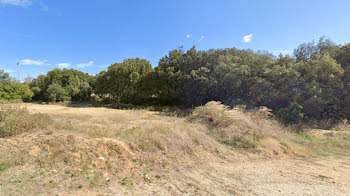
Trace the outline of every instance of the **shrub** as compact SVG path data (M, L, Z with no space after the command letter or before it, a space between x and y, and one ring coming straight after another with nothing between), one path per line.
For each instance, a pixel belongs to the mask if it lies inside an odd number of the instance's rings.
M4 106L0 107L0 137L9 137L15 135L38 128L46 128L52 121L52 120L48 115L44 114L30 114L28 110L24 108L15 107L11 106Z
M60 85L55 83L48 86L47 93L49 101L55 102L64 101L70 101L71 98L68 96L68 92Z
M304 113L302 112L303 108L302 106L294 102L293 102L288 107L278 110L277 114L280 120L281 120L284 122L290 124L288 123L294 124L299 123L304 117Z
M228 106L222 104L221 102L211 101L204 105L205 106L200 106L196 108L195 109L189 117L190 122L191 121L200 121L200 122L212 127L226 127L232 124L233 122L233 117L235 113L235 110L231 110Z
M30 101L32 97L34 94L29 88L26 84L23 84L9 81L5 82L1 82L0 80L0 100L18 100L20 99L24 101Z

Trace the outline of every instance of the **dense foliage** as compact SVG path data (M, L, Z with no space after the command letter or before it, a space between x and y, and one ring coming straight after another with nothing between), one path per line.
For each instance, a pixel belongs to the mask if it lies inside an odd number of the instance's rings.
M0 70L0 100L19 100L30 101L32 96L33 96L33 92L30 90L28 85L12 81L8 73L6 73L2 70Z
M40 101L56 102L59 101L89 101L91 97L93 91L94 81L94 77L77 70L71 69L67 69L61 70L57 68L48 72L47 75L41 75L39 76L31 82L30 86L34 94L33 100Z
M149 61L142 59L136 58L134 59L127 59L121 63L116 63L110 66L107 72L103 71L96 76L96 91L100 96L107 95L114 101L118 103L122 102L127 103L136 103L140 104L144 103L148 96L144 96L148 93L142 88L144 87L143 83L147 75L151 73L153 69Z
M340 46L335 44L330 40L322 37L318 42L304 43L294 50L294 56L282 55L276 56L267 52L244 50L234 48L224 49L213 49L206 51L197 51L194 47L185 52L182 48L171 50L168 55L160 59L158 66L153 69L148 60L136 58L127 59L123 62L112 64L107 71L103 71L94 77L79 71L71 69L55 69L34 79L29 85L34 95L33 100L57 102L55 101L90 101L92 97L107 103L125 103L137 105L145 104L152 105L173 105L187 107L202 105L210 101L219 101L228 106L246 105L248 109L261 106L265 106L272 109L275 115L283 121L290 123L297 123L304 120L338 120L350 118L350 44ZM0 99L10 99L14 97L7 88L15 88L4 85L7 81L6 77L3 72L1 76L2 85L0 95ZM30 98L31 93L21 93L23 99L24 94ZM17 83L10 83L14 85L24 85Z

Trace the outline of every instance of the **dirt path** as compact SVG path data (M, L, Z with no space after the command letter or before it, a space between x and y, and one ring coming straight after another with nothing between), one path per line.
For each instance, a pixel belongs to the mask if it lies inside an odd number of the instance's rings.
M180 167L175 171L170 171L166 174L167 178L150 183L137 183L132 187L124 188L120 189L118 184L111 184L102 192L98 192L108 195L221 195L318 195L346 196L350 194L350 159L345 160L339 159L301 158L286 158L277 160L263 160L251 162L239 163L226 163L212 167L201 166L197 167ZM79 191L75 194L83 195L89 194L94 195L97 193L88 191L83 193Z
M238 188L245 191L240 192L244 195L350 195L350 160L334 159L328 159L297 158L293 159L272 160L260 162L255 162L240 166L230 174L235 179L241 179L235 182Z

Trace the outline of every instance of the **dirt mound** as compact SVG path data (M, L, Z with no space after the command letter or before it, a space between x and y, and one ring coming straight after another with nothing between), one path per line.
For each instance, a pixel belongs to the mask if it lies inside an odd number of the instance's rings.
M45 131L39 131L39 132L24 134L8 139L1 139L2 149L0 152L1 159L17 164L35 162L48 164L59 163L63 162L67 165L73 166L85 166L87 167L92 166L98 168L104 168L108 167L108 164L119 165L123 162L131 159L135 154L125 142L119 141L114 139L100 138L86 138L81 135L72 133L68 133L64 131L54 133Z

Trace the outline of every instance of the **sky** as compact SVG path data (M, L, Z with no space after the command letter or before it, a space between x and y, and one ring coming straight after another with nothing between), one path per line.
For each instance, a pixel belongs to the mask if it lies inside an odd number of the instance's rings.
M194 0L24 0L0 0L0 68L10 73L13 77L17 77L17 61L20 68L20 80L30 76L35 77L55 68L74 68L92 74L97 74L112 64L133 57L145 58L151 62L153 67L157 66L159 59L167 55L170 50L175 49L182 45L187 50L195 45L198 50L206 50L214 48L230 48L235 47L241 49L266 50L275 54L281 53L285 54L290 53L301 43L315 40L322 36L332 39L336 44L344 44L350 42L350 0Z

